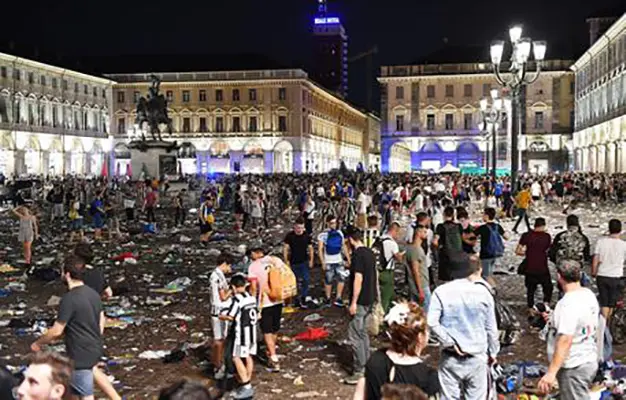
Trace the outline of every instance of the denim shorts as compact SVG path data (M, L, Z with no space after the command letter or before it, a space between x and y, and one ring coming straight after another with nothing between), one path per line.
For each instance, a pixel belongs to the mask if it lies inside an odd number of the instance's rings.
M341 263L336 263L332 264L327 264L325 271L325 285L331 285L335 280L341 283L345 282L348 276L348 272Z
M94 393L94 375L92 369L82 369L80 370L74 370L72 376L71 383L71 387L73 394L81 397L92 396Z
M496 258L491 258L489 259L481 259L482 269L482 276L485 280L488 277L493 275L494 265L495 267L496 262Z
M79 231L83 229L83 220L82 218L78 218L76 219L75 219L70 222L70 227L72 231Z

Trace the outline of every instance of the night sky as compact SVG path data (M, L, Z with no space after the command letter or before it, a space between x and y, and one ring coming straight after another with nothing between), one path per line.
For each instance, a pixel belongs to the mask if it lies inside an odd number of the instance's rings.
M316 10L316 0L180 0L176 1L110 0L103 1L85 0L22 0L6 2L2 14L2 42L12 41L22 46L39 46L43 51L60 53L67 57L104 56L120 56L132 54L204 54L253 53L266 55L282 64L306 68L312 61L309 55L311 22ZM341 16L350 38L350 55L354 56L376 45L380 48L374 65L410 63L446 46L485 45L485 50L492 39L505 37L508 26L517 22L524 23L526 33L534 39L548 39L547 59L551 57L550 44L568 44L568 50L559 52L581 53L589 43L585 18L597 15L617 15L626 11L626 2L622 0L535 0L499 2L492 1L430 0L329 0L329 13ZM363 59L350 65L350 82L351 100L363 105L367 78L365 63Z

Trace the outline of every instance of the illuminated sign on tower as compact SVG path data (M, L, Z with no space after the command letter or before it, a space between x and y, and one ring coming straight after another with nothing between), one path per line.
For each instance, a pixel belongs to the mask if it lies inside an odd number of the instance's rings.
M313 21L314 48L313 79L326 88L344 97L347 97L348 91L348 37L339 17L327 14L327 0L318 0L318 11Z

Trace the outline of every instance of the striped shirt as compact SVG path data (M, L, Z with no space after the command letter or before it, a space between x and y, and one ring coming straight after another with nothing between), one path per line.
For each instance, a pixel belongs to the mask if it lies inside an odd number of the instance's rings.
M234 318L234 333L235 331L234 346L253 348L256 344L256 329L258 314L256 299L245 291L244 293L238 293L233 297L229 308L226 314L230 317Z
M219 268L215 268L215 269L211 274L209 279L210 283L211 312L211 316L218 316L221 312L224 306L220 296L220 290L224 290L228 288L228 283L224 274Z
M363 242L366 247L371 248L374 243L376 240L380 235L380 233L378 229L369 229L365 230L364 235Z

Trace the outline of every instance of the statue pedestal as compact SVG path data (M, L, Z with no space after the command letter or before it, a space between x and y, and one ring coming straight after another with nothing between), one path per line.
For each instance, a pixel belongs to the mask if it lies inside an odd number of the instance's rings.
M131 153L131 164L134 179L158 178L163 175L176 176L178 172L177 151L178 147L175 142L144 141L146 142L131 142L128 146Z

